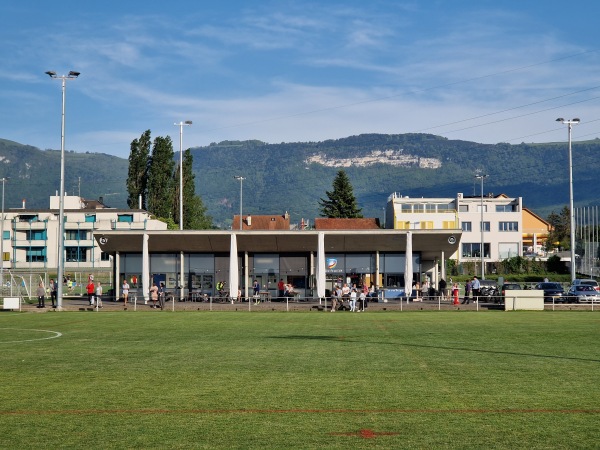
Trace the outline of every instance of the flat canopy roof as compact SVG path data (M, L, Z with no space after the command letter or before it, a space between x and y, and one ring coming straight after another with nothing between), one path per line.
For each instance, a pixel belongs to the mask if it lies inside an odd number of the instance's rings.
M318 244L318 232L324 233L325 251L329 253L337 252L344 253L384 251L389 252L404 252L406 248L406 235L408 230L332 230L320 231L314 230L292 231L226 231L208 230L170 231L164 230L128 231L97 231L95 237L103 251L108 253L123 252L142 252L143 235L148 234L148 252L153 253L172 253L176 252L203 253L228 253L230 249L231 234L236 233L238 252L271 253L316 252ZM423 259L436 259L442 251L449 256L456 252L462 235L461 230L410 230L413 237L413 252L420 252Z

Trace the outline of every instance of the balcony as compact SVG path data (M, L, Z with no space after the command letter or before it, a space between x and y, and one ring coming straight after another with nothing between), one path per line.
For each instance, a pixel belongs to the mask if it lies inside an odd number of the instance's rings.
M33 230L43 230L47 229L47 224L44 220L44 222L36 221L32 221L34 222L14 222L14 228L16 231Z

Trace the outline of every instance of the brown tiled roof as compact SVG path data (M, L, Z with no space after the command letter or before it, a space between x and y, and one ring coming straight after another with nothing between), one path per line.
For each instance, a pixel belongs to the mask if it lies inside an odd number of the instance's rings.
M286 214L282 215L242 215L242 230L290 230L290 222L289 215ZM240 230L240 216L235 214L233 218L232 229L235 230Z
M359 218L355 219L341 218L315 218L314 221L315 229L320 230L352 230L375 229L380 229L380 223L378 218Z

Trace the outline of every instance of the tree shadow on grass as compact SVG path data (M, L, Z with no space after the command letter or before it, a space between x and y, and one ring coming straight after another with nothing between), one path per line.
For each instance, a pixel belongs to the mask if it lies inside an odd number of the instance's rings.
M472 348L456 347L436 345L414 344L394 342L377 342L345 337L346 336L304 335L291 335L287 336L274 336L270 338L275 339L305 340L307 341L318 340L332 342L357 343L364 344L391 345L401 347L409 347L442 350L473 352L488 354L543 358L560 360L583 361L596 363L600 363L600 359L555 355L549 355L497 350L492 350L477 348Z

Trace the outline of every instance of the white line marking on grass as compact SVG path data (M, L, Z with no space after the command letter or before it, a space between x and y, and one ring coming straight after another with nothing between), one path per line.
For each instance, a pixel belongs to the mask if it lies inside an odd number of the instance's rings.
M35 332L52 333L53 336L44 337L32 339L17 340L11 341L6 341L0 340L0 344L14 343L29 342L44 340L52 339L57 338L62 336L62 333L54 331L48 330L27 329L9 328L0 328L0 330L7 330L28 331Z

